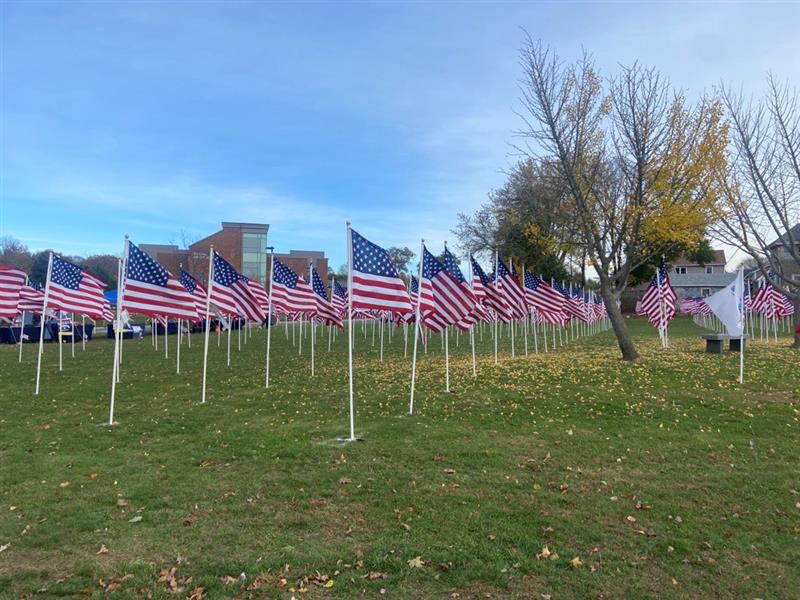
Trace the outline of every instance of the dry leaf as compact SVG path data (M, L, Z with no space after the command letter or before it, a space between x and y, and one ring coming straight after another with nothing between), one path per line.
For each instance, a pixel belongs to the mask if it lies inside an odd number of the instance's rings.
M388 574L384 572L379 572L371 571L362 576L363 579L370 581L385 579L388 577Z
M407 560L409 567L414 568L421 568L425 565L424 564L420 556Z
M204 587L197 586L199 587L194 588L187 597L186 600L200 600L204 597L205 591Z
M234 577L227 575L222 577L222 581L224 585L233 585L237 583L238 579Z
M58 485L59 488L65 488L70 485L68 480L60 483Z
M108 548L103 544L102 543L100 548L96 553L96 555L101 555L108 554L109 552Z
M570 561L570 565L571 567L576 569L582 566L583 564L580 558L576 556Z
M343 485L350 484L352 483L352 479L351 479L347 477L341 477L338 481L338 483Z

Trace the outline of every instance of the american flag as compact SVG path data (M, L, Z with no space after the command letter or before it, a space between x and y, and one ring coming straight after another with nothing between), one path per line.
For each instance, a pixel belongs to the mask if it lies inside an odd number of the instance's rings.
M422 271L422 278L420 284L420 308L421 320L426 326L434 331L443 331L448 325L453 325L461 321L471 314L476 304L475 297L467 286L461 283L423 246Z
M563 323L566 328L570 319L574 317L582 321L586 322L588 319L585 309L583 298L577 298L570 293L564 286L557 281L551 279L551 287L564 298L564 303L563 308L565 315Z
M332 305L330 301L328 301L327 294L324 283L313 266L311 270L312 288L314 292L316 307L316 315L323 323L343 328L343 324L340 314Z
M526 271L524 275L524 281L526 300L529 305L537 310L545 322L553 324L561 324L564 320L564 310L565 298L540 278L534 274Z
M667 271L666 263L662 260L657 273L651 281L641 300L641 308L642 314L647 315L649 322L660 329L664 329L675 314L675 302L678 297L670 283Z
M102 315L102 319L109 323L113 322L115 318L115 314L111 307L110 302L106 299L104 299L103 310ZM127 311L125 314L127 315Z
M316 311L316 301L314 292L310 285L292 269L279 260L274 259L271 284L272 302L275 307L289 314L299 313L312 314Z
M782 318L789 315L794 314L794 306L785 295L775 288L772 284L765 283L758 291L751 301L751 311L758 312L770 319Z
M94 276L56 255L52 255L52 265L50 279L46 284L46 293L48 297L48 307L57 310L84 315L94 319L102 319L105 299L103 293L105 284Z
M331 303L332 305L339 315L344 315L347 309L347 290L333 278Z
M21 288L25 285L27 278L25 272L17 268L8 266L0 266L0 317L11 319L17 315Z
M132 313L156 317L161 316L193 320L198 319L195 301L178 279L154 259L128 240L128 252L122 294L122 308Z
M199 319L205 318L207 307L207 292L197 279L190 274L181 267L180 272L180 283L192 297L194 302L197 314Z
M524 318L527 313L525 295L518 281L508 269L501 259L497 258L497 271L495 274L495 285L500 289L504 296L514 318L519 319Z
M250 291L265 315L266 315L269 309L269 295L261 284L255 280L250 278L244 277L247 285Z
M512 321L512 312L504 296L482 269L475 259L471 256L471 261L473 272L473 288L476 293L476 297L480 298L482 294L485 298L485 303L495 314L502 322L506 323Z
M247 282L247 278L241 275L222 257L214 250L212 268L213 275L210 296L211 302L217 306L221 312L234 316L242 315L249 320L261 322L266 319L266 315L253 295Z
M352 283L351 300L354 309L383 310L404 314L413 311L408 292L386 250L368 240L351 228Z
M41 284L35 283L30 283L21 287L19 294L18 309L19 312L30 312L36 314L41 314L44 302L44 293Z
M682 312L687 315L708 314L710 309L702 297L688 297L679 301L679 307Z
M491 317L481 304L477 296L472 288L467 282L454 256L445 245L443 266L448 273L458 281L461 286L467 289L472 293L474 300L474 304L470 314L465 317L456 324L461 330L468 330L470 326L476 323L480 320L489 321Z

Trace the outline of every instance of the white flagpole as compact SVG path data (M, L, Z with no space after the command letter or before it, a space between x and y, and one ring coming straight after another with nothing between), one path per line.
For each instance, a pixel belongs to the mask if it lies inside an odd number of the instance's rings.
M115 378L118 384L120 381L120 373L122 361L123 345L123 341L124 337L120 333L119 348L116 359L117 368ZM119 291L120 293L120 283L123 279L124 272L123 261L125 254L125 250L123 250L123 258L118 259L118 287L117 304L120 305ZM122 309L120 312L120 318L116 320L112 324L112 330L115 336L115 346L116 344L116 333L117 329L123 329L122 322Z
M331 349L332 333L335 326L331 324L328 328L328 353L330 353ZM330 292L331 306L333 306L334 287L333 282L336 278L332 278L332 281L330 285Z
M383 363L384 341L384 319L382 314L380 317L380 362Z
M177 360L176 373L180 375L180 351L181 347L182 325L180 317L177 321L178 328L177 345Z
M475 343L474 328L475 330L476 323L473 323L470 327L471 358L472 362L472 369L473 377L476 377L476 366ZM468 263L469 285L470 289L474 292L474 283L472 269L472 260L470 254L470 259Z
M414 339L412 355L412 372L409 407L409 415L413 415L416 369L418 340L421 329L420 316L420 309L422 289L422 280L424 253L424 239L421 239L421 247L418 274L418 289L416 306L415 308Z
M58 320L57 339L59 350L59 372L63 371L63 349L61 331L61 327L63 314L60 310L58 313Z
M268 323L267 340L267 346L265 364L265 388L269 388L270 361L271 341L271 336L272 324L271 320L272 310L273 273L274 267L274 251L273 247L269 247L270 253L270 274L269 283L268 304L267 325ZM288 328L287 330L287 340L288 338ZM287 329L288 327L288 320L287 322Z
M19 340L19 357L18 362L21 363L22 361L22 346L24 337L25 315L26 315L25 311L22 311L21 318ZM29 285L29 280L26 274L25 285ZM44 314L41 316L44 317Z
M316 319L310 316L311 340L311 376L315 376L315 339L316 335L315 324ZM309 260L308 275L309 279L308 280L309 284L313 286L313 264L312 260Z
M744 320L745 316L744 311L744 297L743 272L744 266L740 265L737 283L738 305L740 313L740 364L739 383L743 385L744 375L744 357L745 349L744 326L745 325Z
M75 313L72 313L71 322L71 359L72 357L74 360L75 354Z
M119 380L120 362L119 358L121 353L120 340L122 333L122 306L124 298L124 284L123 280L125 275L129 246L128 236L125 234L123 257L118 263L118 283L117 292L116 315L115 322L112 327L115 339L114 364L112 371L112 384L110 397L108 426L113 426L114 422L114 412L116 384Z
M352 233L350 220L346 222L347 231L348 279L348 357L349 379L348 385L349 399L349 416L350 434L349 441L356 441L354 429L354 403L353 380L353 324L352 317L353 309L352 305L353 289L353 270Z
M209 266L208 277L207 298L205 316L206 321L205 326L204 355L203 364L202 387L201 403L206 403L206 392L207 372L208 352L210 325L210 300L213 288L213 266L214 246L211 244L209 252Z
M499 332L498 327L499 321L498 314L495 315L494 330L494 344L495 364L498 364L498 340ZM497 248L495 252L495 256L494 283L495 289L497 289L498 275L498 252Z
M86 329L85 331L85 316L81 314L82 318L82 351L85 351Z
M524 348L525 356L528 356L528 322L530 314L530 310L527 303L527 299L525 289L525 279L526 267L524 262L522 266L523 281L522 283L525 306L526 315L524 318L523 326L524 338Z
M49 298L49 294L50 280L52 271L53 253L50 251L48 262L45 289L40 326L40 336L37 363L37 367L35 391L35 395L39 395L40 380L41 364L43 349L43 342L46 317L46 311Z
M227 320L227 327L228 331L227 340L227 366L230 367L231 347L231 333L233 322L233 315L228 315Z
M169 356L168 351L168 318L169 317L165 316L164 326L165 332L165 338L164 342L165 348L165 359L168 359Z
M538 354L538 341L537 332L536 313L532 313L532 320L531 327L533 331L534 343L534 349L536 354Z

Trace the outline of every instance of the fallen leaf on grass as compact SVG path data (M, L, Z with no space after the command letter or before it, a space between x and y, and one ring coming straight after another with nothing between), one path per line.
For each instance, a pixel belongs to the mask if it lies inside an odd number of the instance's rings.
M576 569L582 566L583 564L580 558L576 556L570 561L570 565L571 567Z
M100 548L96 553L96 555L101 555L108 554L109 552L108 548L103 544L102 543Z
M655 531L651 529L641 529L635 531L641 535L648 537L655 537L656 535Z
M343 485L350 484L352 483L352 479L347 477L341 477L338 481L339 484Z
M64 488L68 487L70 482L68 480L60 483L58 485L59 488Z
M384 572L379 572L371 571L362 576L363 579L370 581L385 579L388 577L388 574Z
M10 541L9 543L0 545L0 553L1 553L8 549L11 545Z
M129 506L129 503L123 498L118 498L116 502L116 506L120 508L124 508Z
M133 517L127 522L134 523L142 521L142 518L144 518L140 515L138 515Z
M194 588L186 598L186 600L201 600L204 596L205 592L205 588L199 586Z
M93 480L98 478L99 477L99 473L97 472L91 472L89 475L90 478L93 479Z
M237 584L238 580L238 579L234 577L227 575L222 577L222 581L225 586Z
M541 552L536 554L537 559L541 560L542 559L558 560L558 554L553 552L549 550L548 546L544 546L541 551Z
M424 565L423 560L422 562L421 556L417 556L407 561L409 567L414 568L422 568Z

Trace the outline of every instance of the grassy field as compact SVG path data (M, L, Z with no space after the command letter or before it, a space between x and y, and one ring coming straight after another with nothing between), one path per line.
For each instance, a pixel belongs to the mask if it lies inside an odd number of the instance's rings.
M335 438L347 433L346 336L340 335L331 354L319 340L316 377L310 378L307 338L301 356L281 328L274 331L272 388L263 390L264 331L257 331L239 353L234 340L232 367L225 367L225 346L210 345L209 404L200 406L201 336L182 349L182 375L175 375L173 335L169 360L146 339L127 343L114 428L102 425L107 418L112 344L106 339L93 341L58 373L56 346L46 346L41 396L33 396L35 347L26 347L22 366L13 347L0 347L0 598L95 597L110 593L119 598L555 598L798 598L800 587L800 352L788 349L788 340L755 343L747 356L745 386L737 384L738 355L706 355L695 324L681 318L672 325L672 349L661 350L654 330L639 320L630 323L644 358L637 364L622 364L610 332L579 340L548 354L523 356L520 338L515 359L503 337L501 365L494 366L488 330L479 351L478 378L471 377L467 337L451 338L451 394L444 393L444 359L438 336L420 359L416 415L406 417L410 368L400 333L386 346L384 363L359 328L356 339L356 429L365 441L343 445Z

